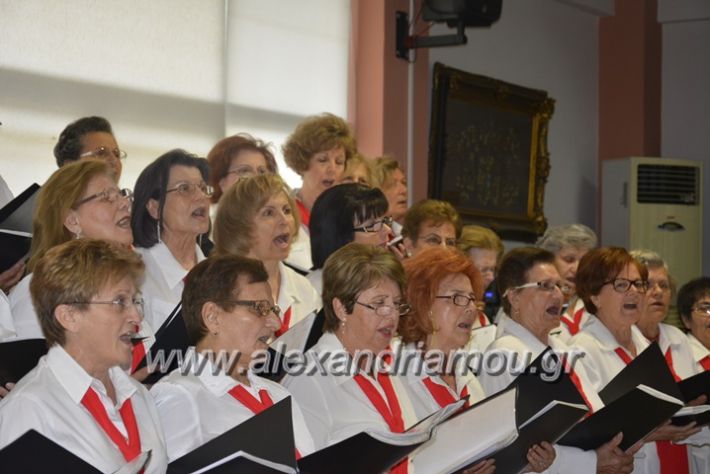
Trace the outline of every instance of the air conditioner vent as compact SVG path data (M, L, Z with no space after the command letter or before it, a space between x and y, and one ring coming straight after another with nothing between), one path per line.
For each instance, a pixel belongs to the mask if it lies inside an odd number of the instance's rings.
M691 166L684 166L645 164L639 164L637 178L638 182L637 193L637 202L642 203L674 204L681 205L698 205L699 177L699 168Z

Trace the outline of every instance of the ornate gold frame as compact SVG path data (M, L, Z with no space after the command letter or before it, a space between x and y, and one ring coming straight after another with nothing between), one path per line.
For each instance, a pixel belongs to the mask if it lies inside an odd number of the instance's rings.
M544 91L531 89L483 76L465 72L436 63L434 67L429 156L429 197L450 201L458 210L465 222L485 225L492 228L504 239L532 242L548 227L543 211L545 186L550 170L547 137L549 122L554 110L554 100Z

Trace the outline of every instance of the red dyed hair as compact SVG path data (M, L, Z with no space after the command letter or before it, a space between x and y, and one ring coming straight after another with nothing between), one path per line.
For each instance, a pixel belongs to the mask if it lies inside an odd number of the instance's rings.
M585 308L591 314L597 314L597 306L591 301L591 297L599 294L603 286L610 280L614 278L629 264L633 265L637 268L642 280L648 280L648 269L631 256L626 249L619 247L603 247L589 251L580 261L576 276L576 291L578 296L584 302Z
M408 314L400 318L399 333L404 343L423 341L434 330L429 312L435 300L442 280L450 275L461 273L469 278L476 298L480 300L483 293L483 278L470 259L456 249L437 247L424 250L415 256L404 261L404 266L407 277L406 298L412 309Z

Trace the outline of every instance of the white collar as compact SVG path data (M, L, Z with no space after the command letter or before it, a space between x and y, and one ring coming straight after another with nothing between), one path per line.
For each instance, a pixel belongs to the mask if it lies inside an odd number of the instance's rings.
M47 364L60 384L75 403L79 404L89 388L91 387L107 397L106 388L102 382L90 376L66 350L56 343L49 350L47 356ZM136 388L128 376L120 367L116 366L109 369L109 377L114 386L118 406L120 406L136 392Z
M584 328L582 332L588 332L599 342L604 350L608 352L613 352L621 346L614 336L598 317L590 318L589 324ZM649 343L637 327L634 324L631 328L632 341L636 349L637 356L649 345Z
M248 386L236 380L225 372L223 368L218 368L206 357L196 351L194 347L189 349L190 353L186 357L186 368L215 396L220 397L224 395L237 385L241 385L250 392L257 393L261 389L266 388L256 376L248 369L247 376L250 385Z
M170 250L164 242L161 241L156 244L147 250L151 256L155 259L162 274L170 289L174 289L180 285L188 272L176 259ZM195 244L196 259L197 264L206 258L199 246Z
M294 280L294 274L296 273L281 262L278 265L280 277L280 285L278 299L277 303L283 312L293 305L301 302L299 292Z
M537 354L539 354L545 350L547 346L540 341L526 328L511 318L504 312L499 312L498 317L498 326L496 334L496 339L506 335L511 335L521 340L529 349Z
M352 358L334 332L325 332L319 339L317 343L309 352L313 353L312 355L319 360L318 364L321 364L318 354L327 354L328 356L326 360L322 362L325 369L334 379L336 385L340 385L351 379L358 374L372 380L370 376L359 370L352 361Z
M704 346L702 342L696 338L690 331L687 335L689 339L695 361L698 362L707 356L710 356L710 349Z

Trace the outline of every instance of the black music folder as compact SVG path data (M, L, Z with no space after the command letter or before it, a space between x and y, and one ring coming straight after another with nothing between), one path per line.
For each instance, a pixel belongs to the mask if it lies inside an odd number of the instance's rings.
M613 401L578 424L560 440L558 444L576 447L586 450L595 449L612 439L618 432L623 432L624 436L620 446L621 450L626 450L666 421L683 406L683 402L645 385L640 385Z
M8 230L26 233L31 235L33 230L32 225L37 195L40 188L39 184L33 183L19 195L0 209L0 229Z
M38 184L33 184L3 207L0 211L0 247L3 251L0 255L0 272L5 271L21 260L25 260L28 256L30 250L32 234L32 223L37 192L40 188Z
M162 360L164 363L156 365L154 372L150 373L142 383L153 384L178 367L180 362L184 357L190 344L189 338L182 314L182 306L179 302L155 334L155 341L146 354L146 357L138 364L137 369L140 369L146 366L149 358L152 362Z
M682 395L668 366L666 360L657 343L652 343L611 380L603 389L599 391L599 396L606 405L640 385L645 385L677 399L682 399Z
M572 381L564 368L563 363L553 349L549 347L533 360L528 366L507 388L518 387L519 394L516 404L516 425L521 426L553 400L564 402L576 405L585 405L585 401Z
M208 468L205 472L215 473L228 472L296 472L296 454L291 409L291 398L287 397L272 406L172 462L168 465L167 474L186 474L203 469ZM236 470L237 466L246 470Z
M300 474L331 474L336 472L342 474L376 473L385 472L402 460L432 438L432 433L436 427L459 411L466 400L461 400L445 407L426 417L402 433L363 431L311 454L297 461Z
M34 430L30 430L0 450L0 464L3 472L29 474L45 474L50 472L93 474L98 474L102 472L93 466L46 437ZM150 460L150 451L143 453L131 462L118 470L113 474L136 474L142 471Z
M25 339L23 340L11 340L7 342L0 343L0 385L17 382L35 367L42 356L46 354L48 350L45 339Z
M687 402L691 401L702 395L706 395L709 400L705 403L710 403L710 371L705 371L680 381L678 385L684 400Z

